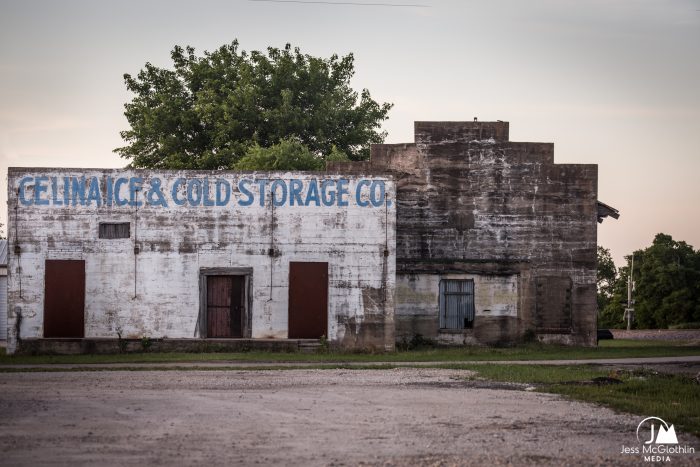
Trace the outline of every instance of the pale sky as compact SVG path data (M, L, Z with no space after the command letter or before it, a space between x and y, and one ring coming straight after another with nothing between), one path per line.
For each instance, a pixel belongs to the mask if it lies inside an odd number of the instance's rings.
M171 66L169 54L174 45L192 45L200 53L238 39L243 50L261 50L269 46L283 47L288 41L310 55L354 54L356 73L353 84L356 89L369 88L375 101L395 103L385 127L389 143L412 142L414 120L509 120L511 141L555 142L555 162L599 164L599 199L621 210L619 221L607 219L599 228L599 244L610 248L619 267L629 252L650 245L655 234L663 231L700 249L700 0L502 0L478 1L382 0L375 3L418 4L422 7L369 6L295 2L141 0L137 1L63 1L0 0L0 171L5 182L7 166L68 167L121 167L127 163L111 152L122 143L118 132L127 128L122 105L130 99L122 80L123 73L136 74L148 60L157 66ZM0 222L7 225L6 191L0 189Z

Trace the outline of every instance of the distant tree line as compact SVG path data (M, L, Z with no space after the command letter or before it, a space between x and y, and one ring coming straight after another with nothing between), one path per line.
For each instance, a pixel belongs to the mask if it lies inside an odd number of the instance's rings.
M659 233L655 237L651 246L634 252L631 256L626 256L627 265L616 269L609 250L598 246L598 269L597 284L598 288L599 328L622 328L627 326L624 317L627 298L627 285L630 272L629 259L634 258L633 280L634 284L633 299L634 317L633 328L646 329L677 327L700 327L700 250L694 250L692 246L682 241L676 241L669 235Z

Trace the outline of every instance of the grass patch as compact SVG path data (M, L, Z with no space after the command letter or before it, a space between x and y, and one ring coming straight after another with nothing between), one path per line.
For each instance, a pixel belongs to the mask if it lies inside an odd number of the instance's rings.
M599 341L598 348L602 348L606 349L613 348L642 348L646 347L650 348L673 347L693 347L700 348L700 343L691 341L677 340L635 339L615 339L613 340L603 340Z
M533 384L541 391L563 395L573 399L600 404L621 411L639 415L640 417L657 416L673 424L684 432L700 436L700 386L689 376L661 374L646 370L621 371L617 370L606 370L587 365L573 366L519 365L471 365L463 367L477 372L480 376L490 380ZM612 377L621 381L621 384L584 384L596 378Z
M142 366L80 366L64 368L60 367L37 367L33 368L10 366L0 366L0 373L30 373L83 372L126 371L135 372L146 371L150 372L155 371L237 371L280 371L303 370L333 370L337 369L348 370L385 370L397 368L394 364L371 364L363 365L343 363L339 364L315 364L296 366L271 365L203 366L192 365L184 366L160 366L156 365Z
M598 347L575 347L540 344L525 344L514 347L497 348L487 347L432 348L384 353L353 353L343 352L305 353L267 352L256 351L233 353L158 353L154 352L101 355L63 355L11 356L0 354L0 365L25 364L77 364L211 362L298 362L321 363L364 362L447 362L472 361L597 359L602 358L657 357L700 355L700 346L676 341L611 340L601 342Z

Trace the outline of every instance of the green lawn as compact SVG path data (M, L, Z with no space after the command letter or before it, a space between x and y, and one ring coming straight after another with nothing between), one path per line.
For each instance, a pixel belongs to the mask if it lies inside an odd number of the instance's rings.
M203 362L220 361L243 362L299 362L322 363L363 362L449 362L472 361L513 360L542 360L680 356L689 355L700 355L700 345L689 345L685 342L618 340L605 340L596 348L560 346L556 345L530 344L503 348L481 347L434 348L386 353L342 353L338 352L318 353L277 353L256 351L237 353L158 353L152 352L105 355L46 356L8 356L0 353L0 365L61 363L66 364L93 363L128 363L151 362L157 363L176 362Z
M700 436L700 386L689 376L660 374L644 370L605 370L590 366L502 365L493 365L485 364L460 366L477 372L479 377L495 381L503 381L534 384L537 390L564 395L573 399L600 404L621 411L639 415L641 417L656 416L676 425L681 431ZM597 377L611 377L622 382L618 384L592 384L591 380Z

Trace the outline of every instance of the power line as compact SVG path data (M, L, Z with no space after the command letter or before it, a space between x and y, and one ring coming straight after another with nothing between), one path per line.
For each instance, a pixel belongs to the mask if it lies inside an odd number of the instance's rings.
M247 0L250 2L259 2L282 3L312 4L340 5L363 6L374 6L397 7L420 8L431 8L431 5L419 4L405 4L383 3L346 2L319 1L305 0Z

